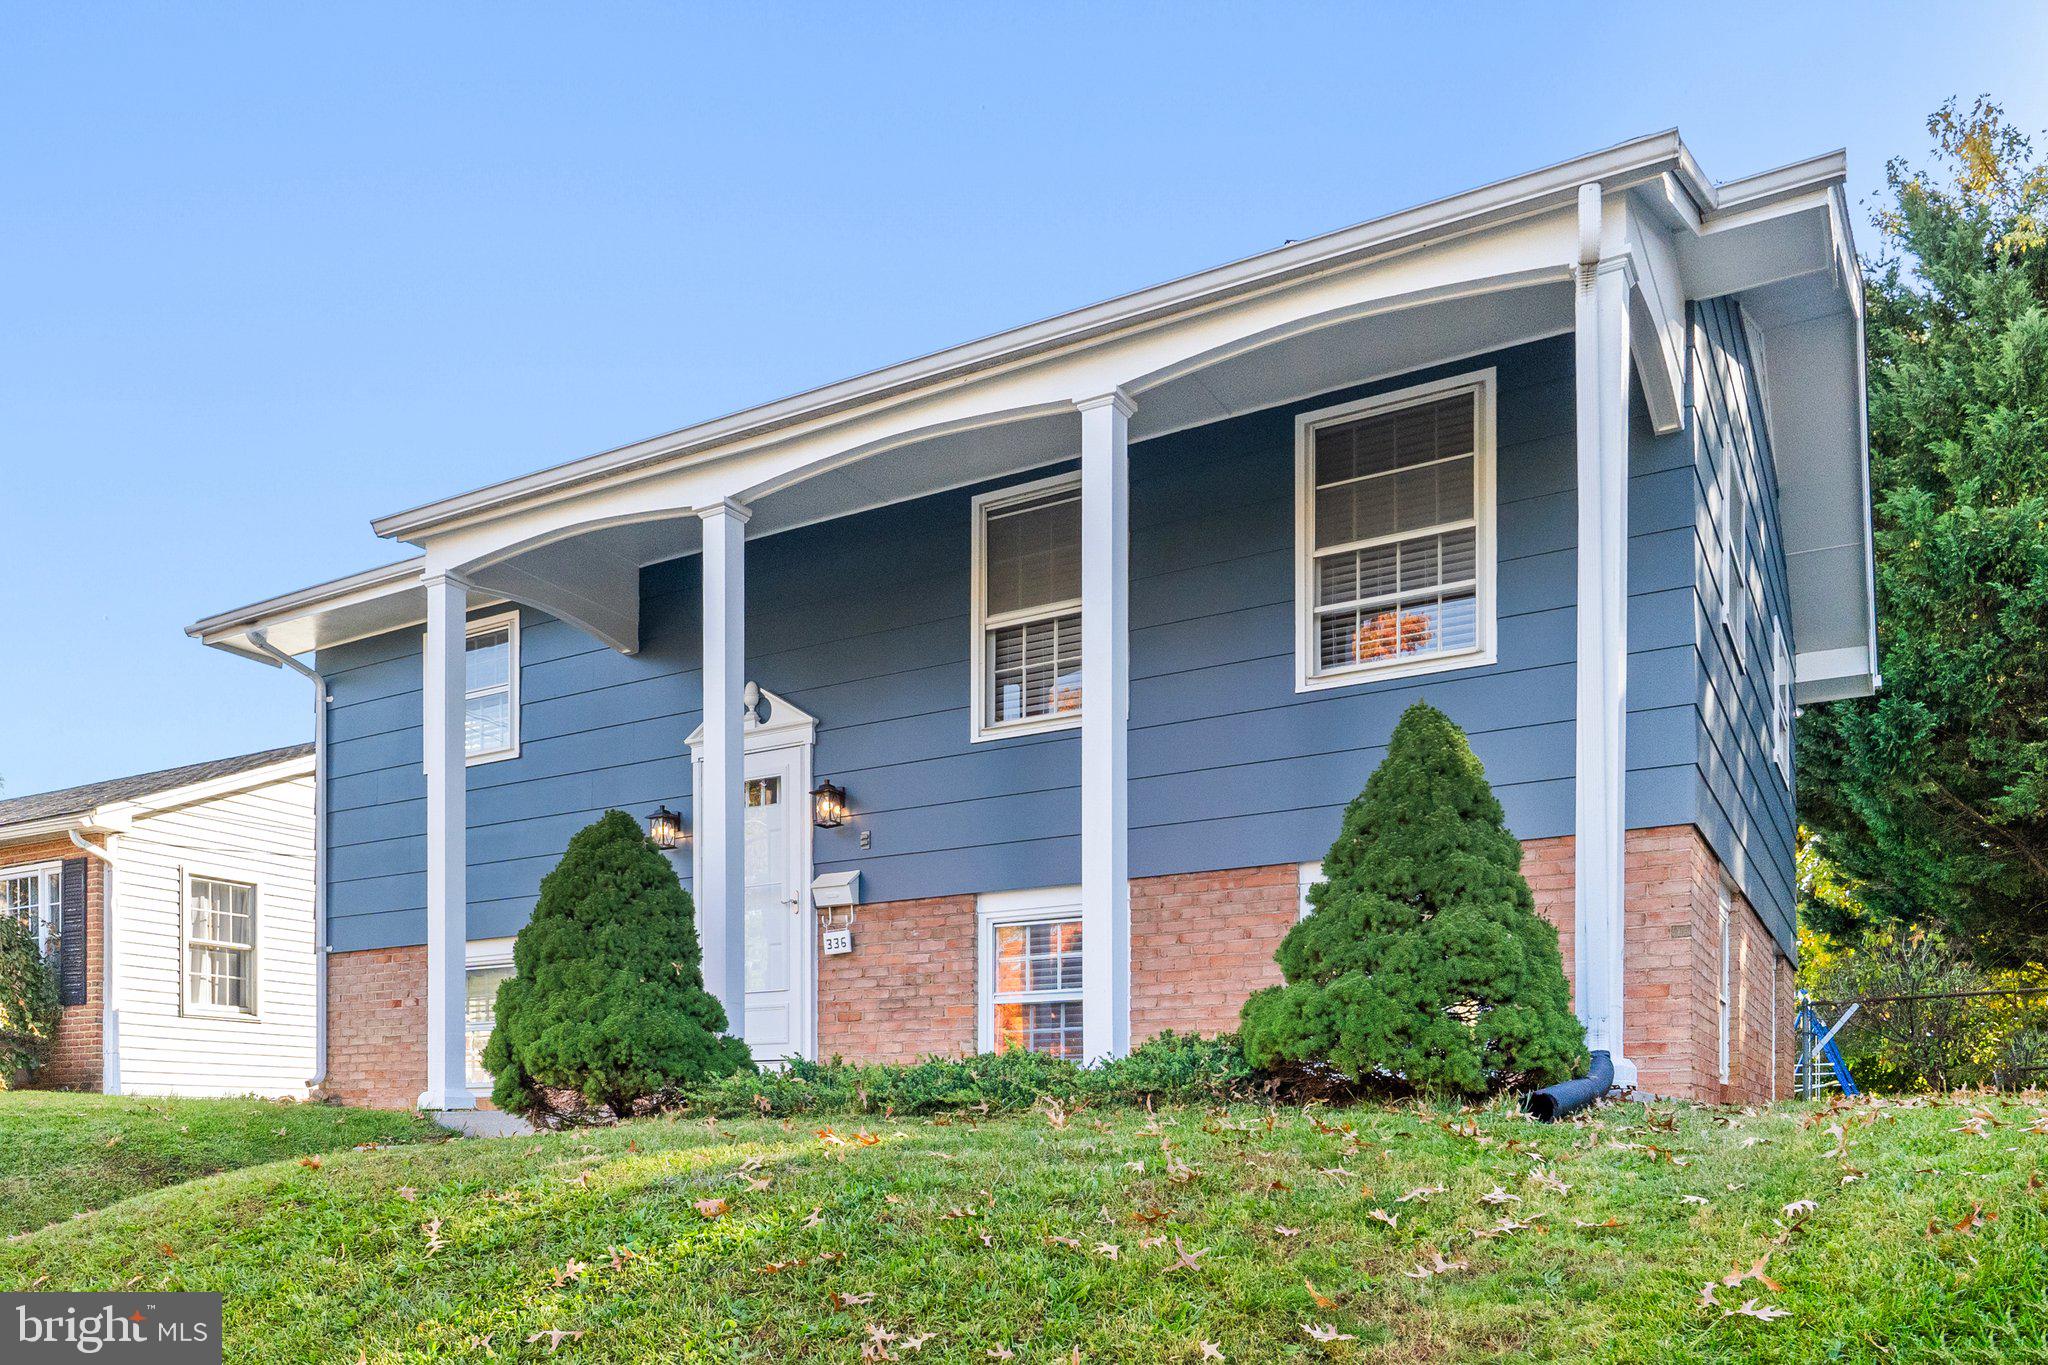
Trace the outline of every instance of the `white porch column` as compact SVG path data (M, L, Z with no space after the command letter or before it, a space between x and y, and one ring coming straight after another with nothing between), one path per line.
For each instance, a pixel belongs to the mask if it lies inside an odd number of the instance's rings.
M1128 620L1128 420L1135 404L1119 390L1077 403L1081 414L1083 679L1081 845L1083 952L1083 1051L1090 1062L1124 1055L1130 1048L1130 946L1128 865L1127 734L1129 703Z
M1625 769L1627 631L1629 310L1632 265L1626 256L1603 255L1601 191L1592 184L1581 187L1579 201L1580 250L1576 299L1576 439L1578 496L1576 641L1575 980L1579 1015L1587 1027L1589 1047L1610 1052L1619 1085L1634 1086L1637 1068L1624 1057Z
M702 527L702 789L696 795L695 836L699 842L696 896L705 985L724 1007L732 1036L745 1037L745 895L743 698L744 680L744 538L749 509L728 499L698 510Z
M467 1087L464 1051L466 928L466 768L465 725L467 590L459 581L433 573L426 578L427 620L423 652L423 757L426 785L428 983L426 1007L427 1081L417 1103L422 1110L468 1110L476 1101Z

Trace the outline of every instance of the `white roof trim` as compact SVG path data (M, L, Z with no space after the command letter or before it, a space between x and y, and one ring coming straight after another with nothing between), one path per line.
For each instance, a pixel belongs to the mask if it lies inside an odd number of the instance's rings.
M128 830L136 820L183 807L314 774L315 756L308 754L237 773L154 792L147 797L107 802L84 811L0 827L0 847L76 832L84 833L118 833Z

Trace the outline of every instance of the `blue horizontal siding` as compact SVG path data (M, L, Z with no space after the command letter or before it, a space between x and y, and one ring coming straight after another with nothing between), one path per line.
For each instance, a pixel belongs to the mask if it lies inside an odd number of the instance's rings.
M1134 876L1310 860L1322 855L1406 705L1427 698L1467 728L1518 834L1528 839L1572 832L1576 516L1571 347L1567 337L1138 443L1131 460L1131 862ZM1078 739L1074 731L970 744L969 488L765 538L748 545L748 676L819 717L815 770L849 788L857 819L816 839L819 870L860 869L871 901L1075 882L1079 875ZM1293 422L1297 412L1489 364L1498 369L1498 665L1306 693L1294 691ZM520 757L469 769L471 933L514 932L570 834L609 806L640 814L663 802L690 817L687 734L698 722L697 562L689 558L643 571L643 650L627 658L534 611L522 614ZM424 783L420 773L418 631L328 649L331 940L340 950L424 940ZM1638 441L1631 467L1630 824L1650 827L1692 819L1699 773L1695 473L1689 449Z

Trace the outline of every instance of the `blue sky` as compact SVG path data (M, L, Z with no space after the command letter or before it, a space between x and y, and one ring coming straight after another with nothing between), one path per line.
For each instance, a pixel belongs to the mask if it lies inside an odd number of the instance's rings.
M2048 5L1665 6L837 5L85 5L0 3L0 519L0 778L12 795L308 738L311 688L298 677L199 648L181 630L199 616L401 556L367 529L371 517L858 372L1676 124L1713 178L1730 178L1845 145L1859 200L1877 191L1886 157L1925 150L1924 116L1947 95L1997 94L2024 129L2048 128Z

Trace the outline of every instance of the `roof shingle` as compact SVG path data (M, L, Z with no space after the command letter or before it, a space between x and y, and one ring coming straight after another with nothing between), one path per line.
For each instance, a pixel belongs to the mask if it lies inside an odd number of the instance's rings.
M313 744L304 743L40 793L0 800L0 832L13 825L78 815L110 802L137 799L176 788L235 775L308 755L313 752Z

